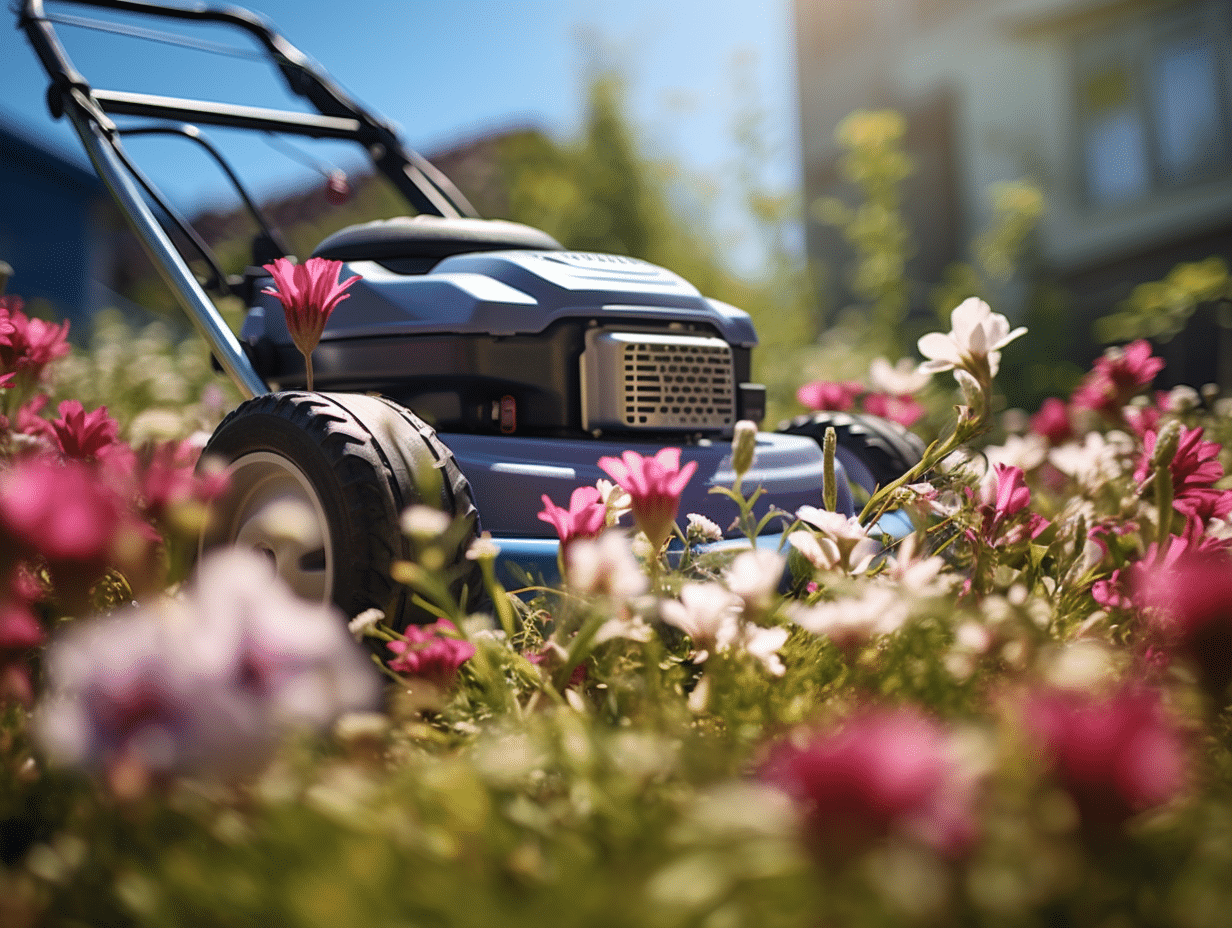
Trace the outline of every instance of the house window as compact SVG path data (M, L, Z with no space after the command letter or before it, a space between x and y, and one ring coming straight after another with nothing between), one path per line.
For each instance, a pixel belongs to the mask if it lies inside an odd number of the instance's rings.
M1232 127L1229 120L1232 83L1232 33L1225 4L1200 1L1081 37L1077 50L1077 106L1079 159L1083 195L1091 207L1108 207L1141 200L1157 192L1184 186L1232 170Z

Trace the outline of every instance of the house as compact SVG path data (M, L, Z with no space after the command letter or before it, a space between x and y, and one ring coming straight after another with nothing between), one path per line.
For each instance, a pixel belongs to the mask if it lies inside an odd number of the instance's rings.
M6 293L22 296L30 310L83 324L96 309L116 304L117 242L123 227L106 189L84 161L78 161L23 129L15 121L0 119L0 228L0 257L14 269Z
M921 279L937 281L946 264L959 258L990 215L987 191L995 182L1029 177L1042 188L1046 204L1037 235L1033 274L1067 293L1074 355L1088 358L1102 348L1089 337L1090 321L1115 309L1138 282L1161 279L1176 263L1232 253L1232 2L1220 0L795 0L802 150L807 201L811 202L837 188L834 128L855 109L890 107L906 114L907 145L919 168L909 183L907 202L919 248L911 269ZM1185 337L1163 346L1173 380L1232 382L1232 331L1216 325L1216 313L1196 314ZM810 221L805 232L812 257L841 263L832 231Z

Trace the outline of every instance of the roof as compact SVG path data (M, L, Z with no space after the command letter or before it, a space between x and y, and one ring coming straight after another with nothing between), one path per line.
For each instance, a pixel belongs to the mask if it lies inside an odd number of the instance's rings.
M104 195L105 189L102 183L85 162L22 127L13 116L0 110L0 163L17 166L30 172L79 189L85 193Z

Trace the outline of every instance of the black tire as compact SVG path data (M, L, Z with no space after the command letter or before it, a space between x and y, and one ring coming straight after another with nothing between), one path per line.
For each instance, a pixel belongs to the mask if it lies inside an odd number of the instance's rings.
M901 476L921 460L926 449L922 440L897 422L869 414L832 411L821 411L802 415L779 424L778 432L810 436L821 446L827 427L834 427L836 435L836 457L846 469L849 482L871 495L880 486L884 486Z
M334 602L349 619L370 608L380 608L395 628L432 621L434 617L413 603L411 590L390 578L393 562L411 556L410 544L401 531L400 514L417 501L437 507L455 520L445 566L455 575L450 587L457 598L465 585L470 608L482 591L481 573L464 553L478 531L477 513L468 482L435 432L408 410L380 397L290 391L259 396L242 404L222 421L207 443L202 458L224 461L232 478L228 492L212 505L210 522L200 549L231 543L250 545L270 555L278 572L302 597ZM312 514L316 525L305 522L298 534L284 529L288 503ZM439 474L439 487L423 500L415 476Z

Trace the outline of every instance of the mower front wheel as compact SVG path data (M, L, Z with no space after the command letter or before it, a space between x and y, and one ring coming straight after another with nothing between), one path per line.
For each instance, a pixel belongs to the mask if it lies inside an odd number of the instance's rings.
M416 502L434 506L455 520L445 561L454 595L472 598L482 589L480 572L463 555L477 532L476 510L467 480L433 430L403 407L375 396L290 392L262 395L244 403L222 421L205 447L202 458L220 459L227 467L229 490L212 505L208 527L201 540L201 551L220 545L237 544L264 553L298 596L320 602L333 602L350 618L371 607L382 609L394 628L433 620L433 616L413 602L411 591L391 578L393 564L412 555L399 523L402 511Z

